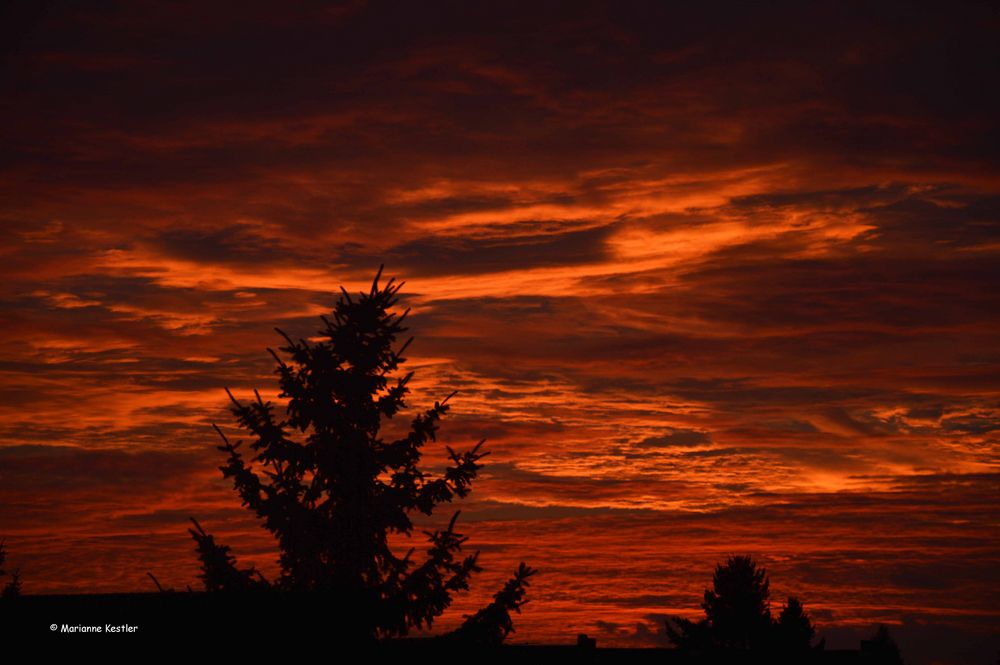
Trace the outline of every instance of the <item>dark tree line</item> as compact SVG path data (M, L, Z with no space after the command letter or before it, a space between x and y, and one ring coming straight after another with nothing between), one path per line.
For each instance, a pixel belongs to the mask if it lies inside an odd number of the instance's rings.
M695 652L708 652L722 650L739 650L801 652L823 648L823 643L813 644L816 630L801 603L796 597L789 597L777 617L771 616L769 580L765 569L758 567L751 556L730 556L725 564L718 564L713 577L713 587L705 591L702 606L706 617L698 622L678 617L666 622L667 635L679 649Z
M416 547L399 556L390 546L390 536L412 537L415 515L431 517L439 506L467 496L486 456L482 441L464 452L445 447L446 464L434 474L422 461L424 446L434 442L453 393L415 416L402 437L384 438L383 426L404 410L413 372L397 374L413 337L398 345L408 311L397 312L399 285L392 279L380 286L381 267L369 290L353 296L343 289L330 318L325 317L317 338L296 340L278 329L285 342L278 352L268 349L274 360L285 408L280 411L256 392L253 401L241 402L228 392L237 423L249 436L248 442L231 440L217 427L227 461L220 469L243 501L275 538L278 548L280 573L270 581L253 568L241 568L229 548L216 542L196 520L190 532L196 542L205 588L211 592L282 591L328 593L339 608L346 608L341 633L361 640L403 636L413 629L428 628L450 605L455 594L469 589L470 578L479 571L478 552L464 553L467 537L456 529L458 510L444 528L425 532L427 543L422 559L415 556ZM513 629L511 613L520 611L533 569L522 563L489 605L468 618L450 638L485 644L499 644Z
M711 588L705 590L702 605L705 618L698 621L675 617L666 622L666 634L678 650L694 656L709 657L738 652L752 652L766 656L776 662L809 662L810 654L825 649L825 640L816 641L816 628L800 600L790 595L776 617L772 614L770 602L770 581L765 568L759 567L752 556L729 556L725 564L717 564ZM872 665L903 665L900 653L885 626L879 626L874 636L862 642L863 661Z

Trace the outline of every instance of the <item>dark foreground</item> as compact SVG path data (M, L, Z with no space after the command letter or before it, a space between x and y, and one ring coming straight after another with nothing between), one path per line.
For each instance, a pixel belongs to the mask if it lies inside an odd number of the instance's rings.
M310 595L288 594L233 594L175 593L154 593L23 596L12 602L0 603L0 627L6 643L29 642L36 644L91 644L155 638L159 640L216 639L225 641L238 636L249 640L298 637L304 645L322 642L349 644L353 653L361 645L341 628L352 621L329 599ZM397 657L437 657L457 655L482 662L527 663L601 663L698 665L723 662L728 663L781 662L830 665L871 664L882 662L864 650L822 650L785 658L767 658L745 653L702 655L683 654L667 648L606 648L589 644L545 645L507 644L501 647L461 644L435 638L414 638L366 645L374 662Z

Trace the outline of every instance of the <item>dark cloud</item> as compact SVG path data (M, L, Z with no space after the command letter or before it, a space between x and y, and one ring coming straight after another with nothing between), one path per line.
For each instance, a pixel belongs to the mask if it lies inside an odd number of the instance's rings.
M786 419L788 420L770 421L761 424L768 429L781 432L808 434L813 434L819 431L811 422L794 419Z
M871 413L850 413L842 409L832 409L827 411L826 415L833 423L845 427L854 432L869 436L881 436L895 434L906 431L908 427L903 419L898 416L883 418Z
M944 414L944 407L941 405L928 405L926 406L918 406L907 410L906 414L906 418L925 419L937 420Z
M523 491L536 491L543 490L556 498L570 501L591 498L599 494L607 497L629 495L632 491L631 486L634 479L618 477L612 478L597 478L575 475L562 475L541 472L520 468L516 464L503 462L492 462L485 470L485 475L509 487L520 486Z
M944 431L965 433L977 435L984 434L1000 429L1000 418L987 415L972 414L972 415L946 418L941 421L941 426Z
M493 501L472 502L463 512L463 518L471 522L484 521L505 521L561 519L572 518L584 518L591 516L650 514L654 512L649 509L631 509L604 507L589 507L558 505L537 506Z
M516 269L570 265L601 260L607 256L605 242L613 229L612 225L595 228L542 235L531 235L505 239L501 237L489 239L458 238L454 240L440 237L415 240L400 245L392 249L387 258L393 265L399 265L415 275L453 274L457 271L468 274L499 272Z
M167 255L191 260L201 263L256 263L264 261L273 261L281 254L291 260L284 239L277 237L267 237L255 226L243 223L212 229L197 228L193 229L173 229L165 231L153 240L153 245Z
M593 624L599 632L596 636L599 648L603 643L602 638L613 638L615 644L642 648L657 647L673 647L666 632L665 624L669 617L656 615L647 615L647 621L637 622L630 626L622 625L618 623L599 620Z
M869 208L860 208L860 212L870 215L877 227L861 238L861 243L870 239L877 243L898 247L904 243L931 243L939 247L973 247L986 243L995 242L1000 236L1000 198L993 196L972 198L967 195L950 196L945 191L942 203L918 197L908 197L880 206Z
M640 448L652 448L689 447L707 444L711 443L711 437L708 432L686 429L669 429L663 434L656 436L646 438L640 441L635 445Z
M4 491L10 497L26 497L35 492L41 492L54 499L59 493L106 488L112 485L150 489L163 488L196 470L202 456L173 451L141 451L83 448L42 445L0 446L0 457L4 462L2 471Z

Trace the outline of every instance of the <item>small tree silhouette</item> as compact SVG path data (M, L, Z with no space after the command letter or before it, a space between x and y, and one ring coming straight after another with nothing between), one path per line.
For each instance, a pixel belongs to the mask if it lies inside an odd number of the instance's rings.
M759 568L750 556L730 556L725 566L718 563L713 580L713 590L706 590L702 606L718 641L725 647L743 649L758 647L766 642L771 622L769 599L769 581L765 569Z
M869 640L862 640L861 647L863 662L873 665L903 665L903 660L897 644L890 635L888 627L883 624L879 624L874 635Z
M789 652L812 648L811 642L815 634L814 626L797 598L789 597L777 620L773 619L770 610L769 579L765 569L758 566L751 556L730 556L725 564L717 564L713 579L713 588L705 590L702 606L707 618L697 622L677 617L666 622L666 634L678 648L686 651L703 653L718 650L774 650ZM822 642L814 648L824 648Z
M197 524L190 531L196 542L207 591L270 589L330 593L345 610L349 625L341 627L349 637L372 639L404 635L412 628L427 628L450 605L454 593L468 589L470 576L479 571L478 552L461 556L466 537L455 530L456 511L445 529L426 532L429 542L426 559L415 564L412 549L400 558L390 549L389 535L413 536L412 514L432 515L437 506L467 495L487 453L481 451L483 441L463 453L446 448L450 463L438 477L420 467L423 445L436 440L439 420L446 414L452 394L415 417L404 437L386 442L379 433L383 424L404 409L412 373L390 380L412 339L393 349L409 310L400 315L392 311L402 284L392 279L380 287L381 267L368 292L352 298L344 288L330 319L324 317L318 341L294 340L279 329L287 361L268 348L276 362L282 398L288 399L284 417L276 415L274 406L255 392L256 400L242 404L227 389L238 424L252 436L249 460L244 458L240 441L232 443L216 425L228 460L220 469L232 481L245 506L255 512L279 543L280 576L269 584L253 568L240 570L228 547L220 545ZM470 618L454 637L491 642L502 640L513 629L509 613L520 609L528 579L536 571L523 564L489 606Z
M10 574L11 579L0 591L0 599L9 600L21 596L22 584L20 580L20 571L15 571ZM4 541L0 541L0 578L4 578L7 574L3 567L6 561L7 553Z
M800 601L795 597L788 597L786 604L780 613L775 625L777 643L783 650L794 651L807 650L813 648L812 642L816 634L816 630L810 618L804 609Z

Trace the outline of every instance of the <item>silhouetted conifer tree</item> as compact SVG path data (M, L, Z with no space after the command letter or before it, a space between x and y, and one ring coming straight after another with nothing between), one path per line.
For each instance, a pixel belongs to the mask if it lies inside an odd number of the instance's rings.
M877 628L875 634L868 640L863 640L861 646L862 662L872 665L903 665L903 660L899 648L889 633L888 627L881 623Z
M705 591L702 607L712 627L715 638L721 645L730 648L747 649L767 644L771 620L769 600L769 581L765 569L759 568L750 556L731 556L725 565L718 564L713 579L713 589Z
M816 632L800 601L794 597L789 597L777 620L773 619L770 610L769 578L764 568L759 568L751 556L730 556L726 563L717 565L713 579L713 589L706 589L702 605L706 618L698 622L680 618L674 618L666 622L666 633L675 646L685 651L696 653L738 650L794 652L812 648L823 649L823 641L813 648L812 640Z
M207 592L232 591L249 591L269 588L268 583L258 571L252 567L248 569L239 569L229 547L217 544L212 536L206 534L198 522L191 518L195 528L188 530L197 543L196 551L202 566L201 579Z
M410 628L427 628L451 604L453 593L468 589L470 576L479 571L478 552L462 556L462 547L468 538L455 530L457 511L445 529L426 533L429 543L424 560L415 563L412 549L400 558L389 547L389 535L412 536L412 513L430 516L439 505L467 495L481 466L483 440L463 453L446 448L450 464L436 477L420 466L423 445L435 441L439 421L446 413L451 395L414 417L404 437L386 441L380 433L383 424L403 410L413 372L393 378L412 339L395 348L408 312L393 312L402 283L379 284L381 267L368 292L352 297L344 288L330 319L324 317L318 341L294 340L282 331L284 359L268 348L276 362L282 398L288 398L283 416L258 394L247 404L229 394L238 424L251 435L247 458L239 440L232 444L217 426L228 461L221 469L247 506L278 540L280 576L267 586L253 569L237 570L235 558L197 525L191 532L197 542L206 588L213 590L259 588L330 593L349 618L341 630L355 638L376 638L405 635ZM491 642L501 640L511 631L510 611L519 609L532 570L523 564L491 604L470 618L455 637Z
M788 597L786 604L782 609L775 624L777 644L781 649L791 651L799 651L813 648L812 642L815 636L816 630L810 618L804 609L800 601L795 597Z
M499 646L510 633L514 631L511 610L520 613L520 607L527 602L524 598L529 577L536 572L522 562L514 575L494 597L494 601L467 619L463 625L452 634L454 638L466 642L488 646Z

